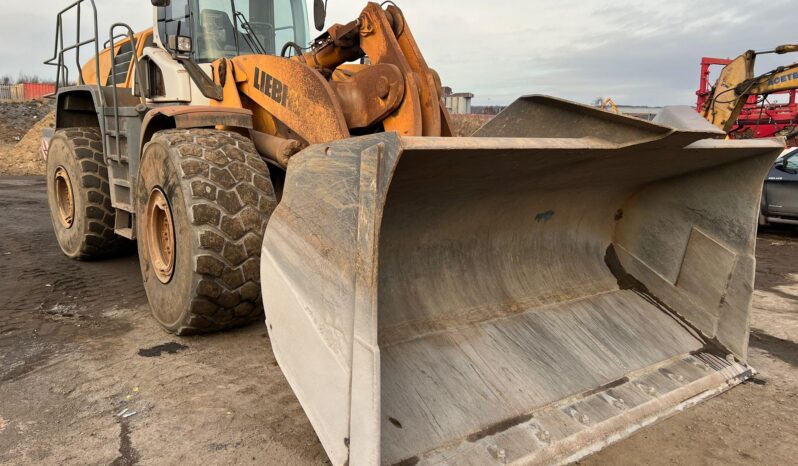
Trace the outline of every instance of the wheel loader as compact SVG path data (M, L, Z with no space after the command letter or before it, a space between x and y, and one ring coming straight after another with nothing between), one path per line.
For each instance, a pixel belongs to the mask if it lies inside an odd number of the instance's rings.
M401 9L369 2L353 22L333 25L312 41L303 0L154 0L153 29L136 33L122 23L111 26L106 46L100 47L94 3L80 0L59 13L53 63L58 69L56 132L49 144L47 176L50 211L58 242L66 255L83 261L115 254L136 240L144 285L153 316L166 330L181 335L226 329L265 317L274 354L333 464L559 464L577 459L740 383L755 372L746 362L755 262L756 219L762 180L784 144L779 140L725 141L724 134L687 106L667 108L651 123L551 97L532 95L520 98L471 137L453 137L451 120L441 101L441 79L426 62ZM62 24L79 9L94 12L94 29L65 43ZM95 56L70 77L69 54L83 47ZM314 3L314 24L323 30L325 5Z

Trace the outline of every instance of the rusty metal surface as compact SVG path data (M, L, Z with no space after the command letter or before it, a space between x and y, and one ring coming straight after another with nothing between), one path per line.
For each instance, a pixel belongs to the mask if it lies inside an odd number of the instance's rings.
M392 20L394 32L403 56L419 81L419 96L423 117L422 123L423 127L422 136L440 136L442 131L441 110L446 108L442 103L441 86L439 80L428 66L408 26L400 9L395 5L389 4L384 13Z
M382 121L385 131L395 131L405 136L451 136L451 126L447 110L442 104L440 78L427 65L400 10L392 4L385 9L375 3L369 3L364 9L358 19L345 25L335 24L314 45L312 51L293 59L317 71L323 76L335 76L335 70L348 62L366 56L375 67L389 65L399 71L384 87L404 86L401 99L393 112L386 111ZM363 107L343 104L350 128L361 128L373 123L377 109L386 109L393 106L375 101L376 107ZM371 81L364 76L362 89L349 89L339 85L344 99L357 103L364 100L356 94L371 93ZM366 103L374 99L365 99Z
M363 56L363 52L358 45L358 38L360 23L359 19L343 25L337 24L331 26L321 38L317 40L314 49L310 52L294 58L325 75L330 76L339 65L357 60Z
M270 336L277 358L334 464L390 464L402 461L437 463L451 459L473 464L564 461L611 442L675 410L691 399L727 388L752 373L744 363L753 275L754 235L762 180L782 146L775 140L717 141L718 131L677 115L668 117L678 128L660 126L553 99L523 98L476 138L409 138L387 133L308 147L291 159L282 200L267 227L262 254L262 285ZM695 277L703 277L712 289L698 287ZM694 370L696 359L710 369Z
M173 121L174 126L170 125L165 127L188 128L204 128L221 126L230 128L253 129L253 115L250 110L242 108L207 106L174 105L172 106L161 106L149 110L142 120L140 136L140 147L144 146L146 139L152 136L153 132L159 129L158 125L153 123L161 118L167 118Z
M287 167L290 158L299 151L301 146L299 142L295 140L282 138L264 133L255 130L251 130L250 135L256 148L260 155L264 157L283 168Z
M295 139L312 144L344 139L349 137L346 120L336 93L322 75L298 61L263 55L243 55L230 60L235 68L235 80L227 80L226 86L238 86L239 92L251 102L243 105L254 112L254 129L264 133ZM283 131L275 120L280 122L290 131Z
M244 114L221 111L216 109L198 112L177 113L174 117L177 128L185 128L214 127L218 126L250 129L252 126L252 114Z
M252 112L246 109L225 108L206 106L191 106L179 105L177 106L169 106L157 107L149 111L145 117L142 124L143 132L146 132L146 128L149 122L161 115L174 119L177 128L188 128L226 126L250 129L253 127L252 118Z
M451 136L451 121L440 97L440 78L427 65L399 9L392 5L385 10L375 3L369 3L358 19L344 25L334 25L315 42L310 53L288 58L252 54L214 62L214 82L222 88L223 100L211 102L213 106L228 108L247 108L253 112L253 128L263 134L299 141L302 146L347 139L351 129L360 134L377 130L394 131L406 136ZM370 61L368 65L344 64L367 55Z
M422 99L424 90L429 85L423 78L414 72L403 53L384 10L376 4L370 2L360 15L360 47L373 63L387 63L398 67L404 77L405 85L405 96L399 109L384 121L385 131L395 131L402 135L409 136L420 136L424 134L424 111Z
M245 117L251 117L252 113L250 110L241 108L221 108L214 106L201 106L195 105L191 106L183 105L176 105L172 106L163 106L155 108L151 111L154 113L159 113L171 117L186 116L190 116L193 114L204 114L208 113L238 115L237 116Z
M337 94L345 116L347 125L351 129L368 128L380 122L389 114L398 108L404 96L404 80L402 74L396 66L387 63L363 67L356 72L349 72L339 69L331 83Z

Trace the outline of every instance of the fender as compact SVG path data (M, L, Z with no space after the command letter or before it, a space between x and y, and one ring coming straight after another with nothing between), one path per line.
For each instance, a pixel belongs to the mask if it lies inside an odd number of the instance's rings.
M224 107L175 105L154 108L147 113L142 122L140 144L141 148L150 140L155 132L166 129L175 128L204 128L221 126L244 129L253 129L252 116L252 111L242 108L236 108Z
M99 115L102 102L102 97L97 87L92 85L83 85L79 86L73 86L66 89L59 90L56 96L56 129L61 129L73 127L100 127L98 114Z

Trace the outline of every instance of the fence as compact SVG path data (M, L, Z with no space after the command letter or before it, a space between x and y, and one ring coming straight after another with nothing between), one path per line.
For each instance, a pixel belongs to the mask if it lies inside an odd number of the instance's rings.
M15 85L0 85L0 101L6 102L10 101L12 102L25 100L24 97L24 85L20 84Z
M46 95L53 93L55 90L54 85L50 84L28 83L20 83L22 84L8 85L0 85L0 102L17 102L21 101L39 99Z

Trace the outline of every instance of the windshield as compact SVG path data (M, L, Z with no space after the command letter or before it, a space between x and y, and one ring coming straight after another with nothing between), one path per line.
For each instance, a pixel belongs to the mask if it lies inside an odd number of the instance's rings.
M228 58L244 54L278 54L286 42L294 42L304 47L308 42L305 0L195 0L193 24L194 28L195 60L199 62L209 62L223 57Z

